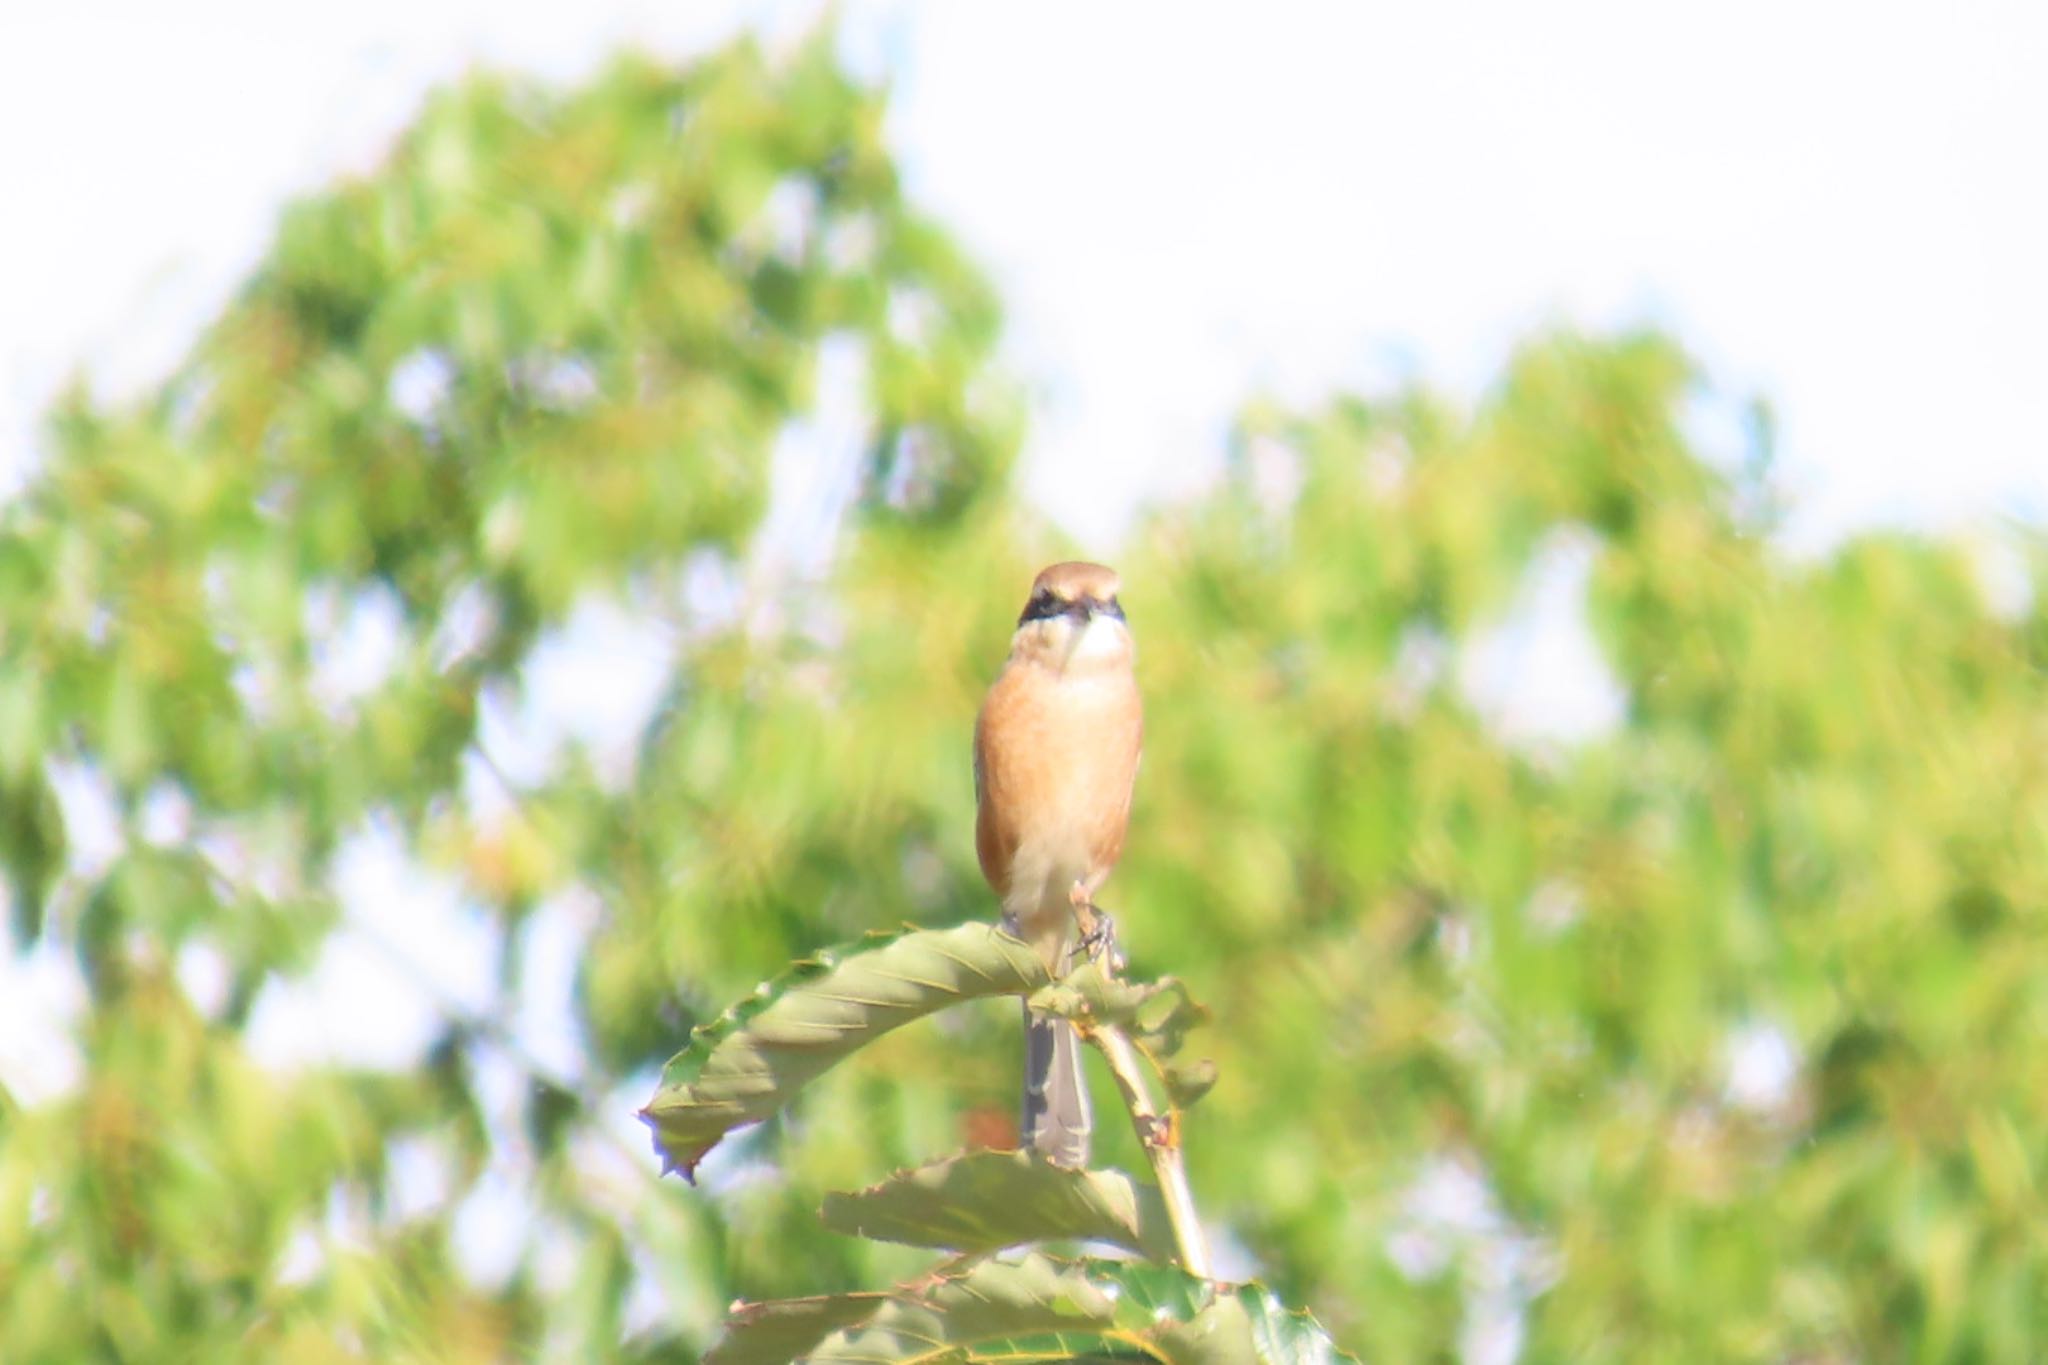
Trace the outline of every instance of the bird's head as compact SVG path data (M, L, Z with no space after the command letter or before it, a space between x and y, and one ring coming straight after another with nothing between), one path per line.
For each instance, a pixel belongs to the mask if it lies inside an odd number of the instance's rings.
M1132 653L1132 641L1118 597L1119 579L1115 571L1101 564L1073 560L1052 565L1039 572L1019 618L1011 657L1047 664L1064 672L1077 666L1128 666Z

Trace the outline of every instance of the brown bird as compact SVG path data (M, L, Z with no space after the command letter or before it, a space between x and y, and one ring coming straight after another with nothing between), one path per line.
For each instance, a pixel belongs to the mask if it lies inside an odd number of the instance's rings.
M1115 866L1122 850L1142 741L1142 708L1133 670L1134 647L1118 598L1119 576L1099 563L1065 562L1046 567L1037 577L1017 624L1008 660L987 695L976 724L977 853L984 876L1001 900L1005 927L1036 949L1053 977L1064 975L1077 937L1075 897L1089 902ZM1028 1144L1064 1166L1084 1166L1088 1159L1091 1118L1077 1035L1066 1020L1033 1015L1027 1006L1022 1135Z

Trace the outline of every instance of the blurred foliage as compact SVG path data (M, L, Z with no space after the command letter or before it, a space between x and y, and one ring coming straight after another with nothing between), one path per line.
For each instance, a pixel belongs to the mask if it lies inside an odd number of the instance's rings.
M695 1190L657 1178L628 1116L690 1026L807 950L876 927L987 917L972 854L968 730L1033 568L1066 550L1013 492L1018 410L989 363L999 312L982 279L904 198L881 137L883 98L846 78L823 37L775 61L742 44L677 71L629 60L567 96L482 77L435 98L379 171L288 210L268 258L175 376L139 404L62 401L40 475L0 520L0 852L16 950L77 955L79 1084L29 1103L0 1094L0 1355L9 1361L691 1359L709 1345L726 1302L891 1283L923 1260L821 1229L818 1198L962 1144L1013 1139L1014 1012L904 1028L820 1080ZM1213 1008L1220 1079L1186 1134L1197 1198L1270 1284L1375 1359L1441 1358L1502 1304L1525 1303L1532 1359L2028 1359L2048 1340L2048 1121L2048 551L2026 531L2007 542L2032 596L1998 611L1962 547L1888 533L1802 560L1769 538L1768 490L1700 458L1681 421L1698 376L1663 340L1553 337L1531 343L1471 410L1420 391L1247 412L1220 485L1145 522L1120 557L1148 703L1148 750L1126 862L1107 892L1138 974L1180 973ZM387 829L423 868L454 876L497 941L498 1006L457 1007L412 1070L257 1062L247 1025L333 948L340 853ZM1472 701L1459 675L1560 544L1586 551L1590 622L1622 702L1617 725L1572 745L1516 739ZM512 787L481 718L519 712L536 656L602 603L663 644L670 679L625 772L573 737ZM823 541L793 549L763 531L773 506L812 497L800 452L833 358L858 377L863 427L852 494ZM550 1072L517 1043L514 1016L545 924L574 936L578 1069ZM362 612L391 624L388 666L355 690L327 682L336 637ZM508 1273L483 1275L457 1249L462 1209L509 1204ZM1486 1204L1474 1217L1433 1216L1418 1191L1446 1171ZM1737 1061L1761 1039L1788 1058L1782 1087L1744 1082ZM397 1168L426 1154L445 1189L400 1199ZM1107 1124L1104 1164L1141 1164Z

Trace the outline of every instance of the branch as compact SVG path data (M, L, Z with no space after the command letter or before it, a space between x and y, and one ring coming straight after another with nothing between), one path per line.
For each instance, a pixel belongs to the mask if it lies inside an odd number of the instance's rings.
M1137 1050L1119 1025L1098 1021L1076 1021L1083 1036L1101 1052L1107 1062L1132 1119L1134 1130L1150 1163L1163 1196L1184 1271L1205 1281L1214 1279L1207 1244L1187 1179L1180 1144L1180 1111L1171 1107L1161 1115L1144 1083ZM1094 944L1095 962L1106 979L1114 980L1123 960L1110 939L1107 918L1091 901L1084 886L1077 882L1070 897L1083 944Z
M1183 1270L1203 1280L1214 1279L1207 1244L1187 1179L1180 1144L1180 1113L1173 1109L1162 1115L1154 1105L1142 1077L1136 1048L1119 1026L1096 1023L1083 1028L1083 1034L1104 1056L1130 1113L1134 1130L1147 1156L1164 1199Z

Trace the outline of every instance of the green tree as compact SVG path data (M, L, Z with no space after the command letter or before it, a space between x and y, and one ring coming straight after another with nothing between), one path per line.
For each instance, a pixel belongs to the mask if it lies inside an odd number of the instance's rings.
M725 1207L657 1189L651 1155L593 1170L608 1095L677 1044L700 1007L827 929L918 909L881 842L942 835L943 786L903 810L916 770L886 773L819 749L785 702L824 645L804 633L707 624L688 575L741 579L770 497L774 445L804 412L827 341L858 349L865 370L867 517L946 544L993 520L1015 426L982 363L997 322L991 297L942 236L904 203L880 139L881 99L841 76L824 39L777 65L743 44L678 73L630 60L568 97L486 77L436 98L378 172L289 209L268 258L173 378L141 404L112 408L72 394L52 417L53 454L0 533L0 762L16 944L51 933L76 950L90 985L77 1093L0 1118L0 1352L11 1361L110 1359L614 1357L635 1274L659 1281L664 1311L630 1354L689 1355L737 1288L836 1269L844 1250L774 1251L781 1198L738 1190ZM291 990L337 926L336 851L373 828L396 829L420 862L456 871L496 930L500 1007L448 1011L442 1036L414 1070L269 1072L251 1061L244 1026L265 990ZM542 782L482 807L464 772L488 767L478 710L519 692L528 662L590 600L619 600L675 633L673 694L622 790L571 745ZM506 1034L536 912L581 885L605 908L579 959L586 1065L573 1075L539 1072ZM505 1285L471 1284L450 1252L453 1209L493 1171L524 1216L517 1270ZM336 707L319 690L323 623L370 601L396 621L392 666L366 695ZM105 788L118 851L106 868L70 869L51 773L61 767ZM423 1213L393 1207L393 1152L409 1141L452 1171L447 1198ZM522 1130L493 1132L477 1073L508 1065L523 1073ZM806 769L841 757L859 828L811 812ZM182 990L176 964L196 944L224 962L231 986L211 1009ZM790 836L818 842L787 882L763 876ZM178 838L150 837L148 811L165 803L190 813ZM720 789L734 761L754 769L750 799ZM843 881L857 902L812 894Z
M999 309L980 277L902 195L880 135L883 99L840 73L824 38L775 63L743 44L677 72L630 60L566 96L484 77L435 99L378 172L291 208L268 257L175 376L140 403L61 402L48 461L0 523L0 829L15 943L75 951L89 985L76 1090L29 1106L0 1098L0 1352L7 1360L691 1358L714 1340L727 1302L884 1285L928 1260L822 1228L821 1197L1002 1133L1013 1097L1014 1005L898 1030L818 1080L691 1191L617 1137L689 1030L799 956L874 928L988 918L971 851L970 720L1032 569L1066 549L1011 488L1020 416L990 361ZM1120 555L1148 702L1148 747L1127 858L1108 894L1136 975L1180 974L1213 1009L1218 1088L1189 1118L1188 1159L1202 1209L1270 1284L1375 1359L1440 1358L1488 1311L1523 1308L1532 1359L2028 1359L2048 1340L2048 1258L2039 1244L2048 1085L2036 1048L2048 1019L2048 551L2014 533L2033 591L2020 612L1993 610L1960 546L1877 534L1808 560L1773 544L1761 488L1700 458L1680 420L1697 375L1659 338L1536 339L1474 405L1413 391L1246 412L1219 487L1147 518ZM379 828L463 890L496 939L497 1005L457 1007L416 1068L268 1067L253 1059L246 1025L265 992L293 991L338 928L337 852ZM1516 742L1472 704L1455 668L1565 540L1588 548L1590 620L1622 702L1612 730L1571 746ZM499 779L478 716L530 687L533 660L594 602L663 634L670 679L623 776L571 740L538 773ZM762 526L777 493L775 450L810 418L825 356L859 376L864 427L854 486L817 573L786 572ZM507 1024L541 923L574 929L578 1067L540 1067ZM364 695L336 706L317 682L327 623L370 601L396 623L392 664ZM479 1281L452 1250L456 1207L482 1189L521 1212L511 1277ZM112 859L74 859L53 774L108 794ZM1731 1048L1781 1037L1794 1066L1781 1094L1729 1086ZM435 1153L449 1188L423 1210L395 1197L396 1152ZM1417 1198L1433 1171L1490 1201L1462 1233ZM199 945L225 965L228 989L198 1000L176 968ZM1103 1124L1101 1160L1142 1171L1130 1134ZM511 1123L482 1078L520 1077Z

